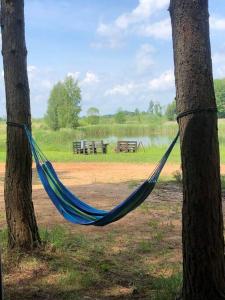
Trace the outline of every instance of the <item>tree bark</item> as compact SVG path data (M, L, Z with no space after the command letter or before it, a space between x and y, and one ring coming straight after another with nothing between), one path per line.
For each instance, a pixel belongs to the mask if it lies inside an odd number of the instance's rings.
M18 127L7 126L7 152L5 182L5 199L6 215L8 227L8 242L9 248L31 249L39 245L40 241L32 200L32 158L30 148L24 130ZM11 122L22 124L26 124L29 129L31 128L30 99L27 71L27 53L25 41L24 4L24 0L1 0L1 18L2 48L4 71L6 98L7 120Z
M211 110L207 111L208 108L216 108L216 104L213 83L211 55L209 32L208 0L170 0L170 12L172 24L175 70L177 109L178 113L199 109L201 111L182 117L179 121L183 178L183 208L182 212L183 266L183 284L182 299L187 300L218 300L225 299L225 271L223 225L222 205L221 200L220 165L217 122L217 113Z

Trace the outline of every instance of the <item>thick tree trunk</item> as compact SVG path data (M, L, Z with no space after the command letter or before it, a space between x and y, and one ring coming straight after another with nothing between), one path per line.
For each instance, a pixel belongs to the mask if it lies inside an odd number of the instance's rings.
M183 241L183 300L217 300L225 299L225 272L223 226L223 222L221 198L220 169L217 123L217 116L215 111L206 109L216 107L212 73L211 53L209 35L208 0L170 0L170 11L172 23L175 69L176 85L177 111L181 113L190 110L200 109L201 111L186 115L179 120L183 177L183 209L182 213L183 221L182 237Z
M7 153L5 183L5 195L6 215L8 226L8 239L10 248L32 249L38 245L40 241L32 200L32 160L31 153L25 133L23 129L18 127L7 126ZM30 104L29 88L27 72L27 52L25 43L24 8L24 0L1 0L1 20L2 42L2 48L6 96L7 120L15 123L26 124L30 129L31 125Z

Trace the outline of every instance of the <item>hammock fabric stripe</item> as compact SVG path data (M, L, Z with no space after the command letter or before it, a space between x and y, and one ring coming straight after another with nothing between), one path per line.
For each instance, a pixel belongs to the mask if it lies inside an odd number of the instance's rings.
M67 220L75 224L86 225L104 226L120 219L143 203L153 190L161 172L178 138L179 132L176 136L149 178L136 189L132 193L130 196L110 211L101 210L91 206L82 201L67 188L63 184L60 180L54 168L49 160L45 156L33 138L29 130L24 126L25 131L35 160L38 174L43 186L49 197L61 215Z

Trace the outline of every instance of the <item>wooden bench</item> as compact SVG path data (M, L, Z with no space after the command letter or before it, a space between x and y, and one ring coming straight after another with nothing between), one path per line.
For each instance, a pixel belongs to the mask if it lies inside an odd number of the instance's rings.
M97 154L98 150L99 149L101 153L106 154L107 152L107 148L108 144L103 142L102 140L100 141L98 141L94 143L94 147L96 148L94 148Z
M78 141L74 142L73 143L73 153L76 154L94 154L101 153L106 154L107 152L107 148L108 144L107 144L102 141L83 141L83 145L81 141L77 142Z
M87 154L94 154L101 153L106 154L107 152L107 148L108 144L107 144L102 141L84 141L83 146L84 152Z
M79 154L83 153L83 148L81 144L81 141L76 141L74 142L73 143L73 153L75 154Z
M118 141L117 143L116 152L136 152L138 147L137 145L137 141Z

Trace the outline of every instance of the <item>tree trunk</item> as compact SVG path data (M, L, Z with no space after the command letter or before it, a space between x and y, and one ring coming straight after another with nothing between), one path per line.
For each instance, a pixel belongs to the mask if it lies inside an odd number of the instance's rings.
M182 296L184 300L218 300L225 299L225 269L224 252L223 221L221 197L220 168L217 121L217 115L215 111L206 109L216 108L216 104L213 83L211 54L209 34L208 0L170 0L170 11L172 23L175 68L177 111L181 113L189 110L200 110L182 117L179 121L183 178L183 208L182 212L183 266L183 291Z
M32 200L32 157L28 142L23 129L18 127L7 126L7 152L5 182L5 197L6 215L8 226L8 242L9 248L31 249L39 245L40 241ZM24 0L1 0L1 20L2 42L2 48L6 96L7 121L28 125L29 130L31 127L30 102L29 88L27 72L27 52L25 42L24 7Z

